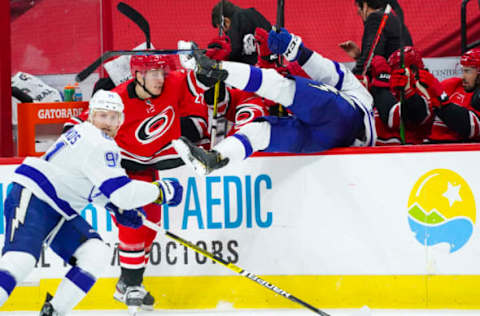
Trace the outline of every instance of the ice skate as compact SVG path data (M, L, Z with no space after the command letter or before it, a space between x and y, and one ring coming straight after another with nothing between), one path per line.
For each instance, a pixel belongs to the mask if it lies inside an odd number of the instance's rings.
M210 150L208 151L196 146L185 137L181 137L177 140L172 141L173 145L177 152L185 163L190 166L200 175L207 175L214 170L224 167L229 162L229 158L222 158L218 152L214 150Z
M47 293L45 302L41 310L39 315L42 316L59 316L59 315L55 310L53 306L50 302L53 297L48 293Z
M211 59L199 51L195 51L193 54L197 65L196 70L197 75L201 75L206 77L211 80L209 85L213 85L216 81L222 81L226 79L229 73L225 70L221 69L221 64L216 61Z
M139 291L142 298L142 301L139 307L143 310L148 311L153 311L154 307L155 300L153 296L147 291L143 285L135 287ZM116 300L125 304L128 306L126 298L127 294L127 287L125 283L121 280L119 280L116 286L116 290L113 296L115 300Z
M135 316L138 311L141 307L143 302L143 291L141 287L139 286L130 286L126 288L125 299L125 304L127 305L129 314L131 316Z

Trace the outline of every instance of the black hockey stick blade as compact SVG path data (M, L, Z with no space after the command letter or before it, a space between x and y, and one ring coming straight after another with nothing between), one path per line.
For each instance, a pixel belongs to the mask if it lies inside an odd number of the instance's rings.
M75 80L76 82L80 82L84 80L92 73L105 61L115 56L110 52L106 52L100 57L76 75Z
M123 14L127 17L133 22L141 29L145 36L146 40L146 47L147 49L151 48L150 26L149 25L148 21L136 10L127 4L122 2L118 2L117 9Z
M187 49L167 49L163 50L125 50L109 51L105 53L91 64L77 74L75 78L76 82L80 82L84 80L92 73L105 61L113 57L119 56L130 55L166 55L187 54L191 54L197 50ZM200 50L196 49L201 52L205 52L205 50Z

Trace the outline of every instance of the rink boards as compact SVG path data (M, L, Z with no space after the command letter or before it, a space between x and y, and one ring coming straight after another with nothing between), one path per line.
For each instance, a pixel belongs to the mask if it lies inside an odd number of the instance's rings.
M478 164L480 160L480 145L447 145L443 146L374 148L364 149L337 149L326 154L295 156L259 156L227 167L206 177L195 176L187 166L161 173L161 177L178 178L185 188L183 203L177 207L163 209L163 224L165 228L257 275L315 306L326 308L346 308L367 305L373 308L447 308L480 309L480 237L477 208L480 191ZM199 255L160 234L152 249L151 262L147 269L145 284L158 301L156 308L174 309L205 308L294 308L299 306ZM79 308L84 309L115 309L122 307L112 299L116 277L119 273L116 245L116 228L101 207L89 206L82 213L112 247L110 265ZM51 251L47 251L25 283L14 291L11 298L1 310L34 310L39 308L47 290L53 292L67 268ZM0 193L5 200L10 175L21 160L0 160ZM0 235L3 241L3 215Z

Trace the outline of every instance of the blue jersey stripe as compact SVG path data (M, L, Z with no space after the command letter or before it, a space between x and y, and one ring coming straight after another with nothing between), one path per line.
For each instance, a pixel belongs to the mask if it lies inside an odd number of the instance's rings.
M66 201L59 198L56 191L54 186L48 179L45 175L38 170L28 165L22 164L15 171L15 173L20 174L34 181L39 187L57 206L61 210L69 217L73 216L78 214Z
M250 92L255 92L260 88L262 81L262 73L261 69L253 66L250 66L250 71L249 78L248 82L246 86L243 90Z
M131 182L131 178L130 180L127 176L119 176L121 177L112 178L105 181L100 185L99 190L108 198L110 198L111 194L118 189Z
M344 78L345 73L341 70L340 65L338 62L334 61L332 61L334 64L337 72L339 76L339 79L336 85L335 86L336 89L340 91L342 89Z
M53 149L49 152L47 154L44 159L47 161L49 161L59 150L65 146L65 143L62 141L58 142L57 142L54 149Z
M8 294L9 295L11 294L16 285L16 281L9 271L5 270L0 270L0 287L4 289Z
M87 293L91 288L94 284L96 280L92 275L87 272L82 270L76 266L73 266L66 275L66 278L70 280L72 282L78 287L85 293Z
M253 153L253 149L250 142L247 137L243 134L239 133L235 133L237 134L232 135L236 138L242 143L245 149L245 155L244 159L248 157Z

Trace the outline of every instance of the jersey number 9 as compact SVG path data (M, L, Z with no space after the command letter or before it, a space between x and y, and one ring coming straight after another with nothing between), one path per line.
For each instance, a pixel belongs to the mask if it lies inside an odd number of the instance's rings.
M105 159L108 167L117 167L119 160L119 154L117 153L110 152L106 152L105 155Z

